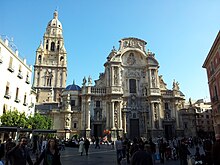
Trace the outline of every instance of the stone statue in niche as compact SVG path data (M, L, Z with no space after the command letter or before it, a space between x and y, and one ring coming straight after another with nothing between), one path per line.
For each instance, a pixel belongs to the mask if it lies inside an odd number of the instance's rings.
M114 84L117 85L118 83L118 68L115 67L114 70Z
M100 115L99 110L96 114L96 118L98 122L100 118Z
M67 102L66 100L67 105L69 105L71 100L70 99L70 94L68 94L67 97Z
M155 77L152 77L152 87L155 88L156 86L156 82Z
M65 126L69 127L70 125L70 117L71 116L67 115L65 117Z

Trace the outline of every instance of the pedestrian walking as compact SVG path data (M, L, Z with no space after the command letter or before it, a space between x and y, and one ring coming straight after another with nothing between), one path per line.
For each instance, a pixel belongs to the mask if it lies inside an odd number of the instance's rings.
M120 137L119 136L115 142L116 151L117 157L117 162L119 165L121 161L123 156L122 152L123 146L123 145L122 141Z
M7 153L10 159L12 158L12 165L26 165L27 161L29 165L33 165L33 163L29 154L28 150L26 146L27 146L27 139L26 137L22 137L20 140L20 143L14 147Z
M84 141L84 146L86 154L87 155L88 155L89 145L90 147L90 142L86 137Z
M98 137L96 137L95 140L95 148L99 148L100 150L100 141Z
M80 139L79 146L79 151L78 149L79 153L80 151L81 157L84 151L84 143L83 139Z
M159 147L160 161L162 163L164 163L165 155L166 146L166 142L162 140L164 139L163 138L160 140Z
M39 159L33 164L36 165L40 165L43 159L43 165L61 165L60 156L60 155L57 143L55 139L50 139L50 141L49 139L46 147L40 155Z

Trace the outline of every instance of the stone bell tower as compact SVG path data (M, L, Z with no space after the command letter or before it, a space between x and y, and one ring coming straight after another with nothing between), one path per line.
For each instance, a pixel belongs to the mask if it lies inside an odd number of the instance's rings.
M67 55L66 50L64 46L64 40L62 32L63 32L61 23L58 19L58 13L56 10L53 15L53 19L49 21L47 26L46 31L43 37L43 43L42 41L36 51L36 56L34 68L34 77L33 86L37 92L37 103L54 102L59 102L61 91L66 87L67 71Z

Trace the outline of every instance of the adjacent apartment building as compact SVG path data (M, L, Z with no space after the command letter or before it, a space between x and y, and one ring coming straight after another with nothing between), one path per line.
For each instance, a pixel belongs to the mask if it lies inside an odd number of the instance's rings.
M215 40L207 56L203 65L203 68L206 68L207 72L208 82L211 100L213 112L213 119L214 129L215 133L220 133L220 31L219 31Z
M30 115L34 113L34 107L32 103L31 105L31 101L32 99L34 104L34 91L32 91L31 86L31 77L32 71L31 66L27 65L26 60L19 57L19 54L17 49L13 42L12 42L5 36L1 36L0 39L0 75L1 79L0 84L0 115L8 111L11 111L16 110L20 112L24 112L27 114L25 115Z

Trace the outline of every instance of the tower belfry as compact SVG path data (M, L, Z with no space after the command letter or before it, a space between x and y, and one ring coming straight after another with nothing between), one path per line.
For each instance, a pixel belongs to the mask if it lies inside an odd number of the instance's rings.
M49 21L48 25L47 26L45 34L44 32L43 40L40 44L36 51L36 55L34 69L34 80L33 87L36 89L37 93L37 103L52 102L58 102L61 94L61 91L66 87L67 71L67 55L66 50L64 46L64 41L62 31L62 25L60 21L58 19L58 13L55 9L55 11L53 15L53 19Z

